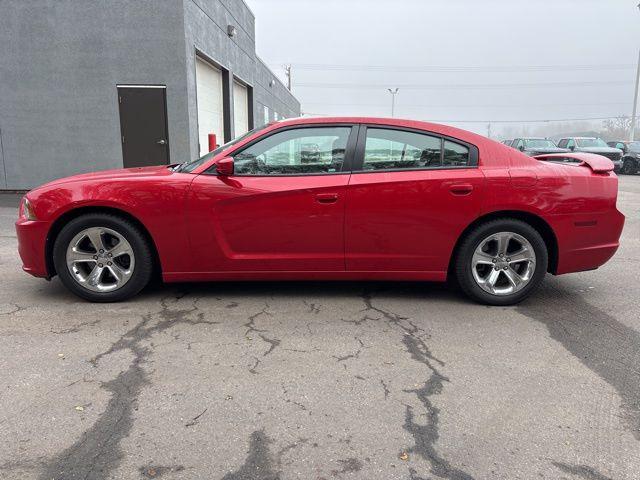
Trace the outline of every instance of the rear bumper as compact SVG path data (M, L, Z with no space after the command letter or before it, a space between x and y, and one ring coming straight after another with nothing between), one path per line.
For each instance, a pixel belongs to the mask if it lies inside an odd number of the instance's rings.
M47 234L49 230L49 223L41 221L31 221L23 219L19 219L15 224L18 242L18 251L23 263L23 270L28 273L37 277L49 278L49 274L47 270L45 254L45 249Z
M615 253L619 246L619 240L624 224L625 216L617 210L600 214L580 214L561 219L554 229L558 234L558 246L559 254L556 274L562 274L596 269L608 261Z

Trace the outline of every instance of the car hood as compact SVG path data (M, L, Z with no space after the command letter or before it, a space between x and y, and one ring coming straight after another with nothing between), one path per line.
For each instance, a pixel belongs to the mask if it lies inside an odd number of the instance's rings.
M576 151L594 153L621 153L621 150L616 148L608 147L576 147L575 150Z
M82 174L66 177L49 182L38 188L49 187L71 182L88 181L102 181L118 179L125 179L134 177L167 176L173 173L166 164L160 166L156 166L116 169Z
M530 153L538 153L542 154L553 153L564 153L569 152L569 150L564 148L556 147L546 147L544 148L527 148L526 147L525 152Z

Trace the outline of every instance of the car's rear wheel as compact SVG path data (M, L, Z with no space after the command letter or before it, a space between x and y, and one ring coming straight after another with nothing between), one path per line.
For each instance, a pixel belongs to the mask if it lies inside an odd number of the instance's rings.
M151 277L153 266L151 250L145 236L135 224L117 215L97 213L79 216L63 227L56 239L53 250L53 259L56 270L63 284L75 294L85 299L96 302L112 302L124 300L136 294L147 285Z
M480 225L471 231L463 240L458 250L455 265L456 279L463 291L474 300L491 305L511 305L520 302L532 293L540 284L546 273L548 261L547 247L540 233L530 225L519 220L505 218L493 220Z

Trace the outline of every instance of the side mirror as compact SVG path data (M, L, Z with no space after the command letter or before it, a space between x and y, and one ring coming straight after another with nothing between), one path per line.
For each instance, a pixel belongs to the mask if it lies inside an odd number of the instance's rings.
M517 148L522 152L524 151L524 147L525 146L521 145Z
M231 157L226 157L219 160L216 164L216 171L219 175L224 176L228 176L233 175L234 171L234 159Z
M567 147L572 151L576 150L575 149L575 146L572 145L572 146Z

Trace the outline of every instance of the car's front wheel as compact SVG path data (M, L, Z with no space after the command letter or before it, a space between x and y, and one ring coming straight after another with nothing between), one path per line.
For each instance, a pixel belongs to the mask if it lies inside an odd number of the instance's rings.
M505 218L491 221L480 225L471 231L463 240L458 250L455 266L456 279L464 292L469 296L479 302L492 305L511 305L520 302L532 293L540 284L546 273L548 261L547 247L539 232L530 225L519 220Z
M62 228L54 243L53 254L54 266L63 284L75 294L85 299L96 302L114 302L129 298L136 294L146 286L151 278L153 263L150 247L144 235L134 223L116 215L99 213L82 215L72 220Z
M627 158L626 160L625 158L621 171L622 173L628 175L632 175L636 173L637 168L636 163L634 160Z

